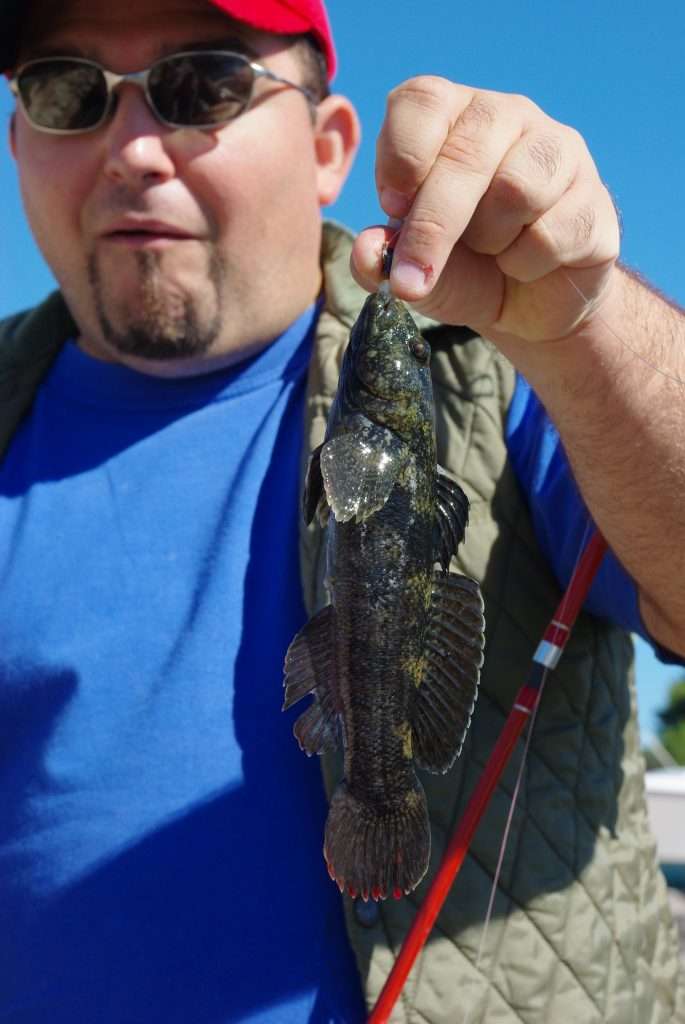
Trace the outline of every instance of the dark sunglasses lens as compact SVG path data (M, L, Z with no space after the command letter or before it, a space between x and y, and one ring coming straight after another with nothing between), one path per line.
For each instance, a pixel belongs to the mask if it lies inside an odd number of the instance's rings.
M149 96L160 116L168 123L181 126L210 126L225 123L240 114L250 100L254 76L248 61L234 55L207 53L181 54L160 60L151 70L148 81Z
M25 68L18 77L17 84L21 100L29 120L39 127L62 131L82 131L94 127L101 119L107 105L107 86L102 72L95 66L77 61L57 59L38 62Z

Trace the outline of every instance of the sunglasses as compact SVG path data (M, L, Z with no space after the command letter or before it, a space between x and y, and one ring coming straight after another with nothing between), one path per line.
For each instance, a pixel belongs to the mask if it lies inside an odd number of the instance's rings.
M150 108L159 121L172 128L213 129L239 116L251 104L256 79L263 78L297 89L314 108L317 100L308 90L277 75L239 53L209 50L181 52L158 60L146 70L119 75L88 59L58 56L36 59L23 64L10 79L10 86L31 125L38 130L54 134L75 134L97 130L109 116L114 106L114 91L122 82L135 82L142 88Z

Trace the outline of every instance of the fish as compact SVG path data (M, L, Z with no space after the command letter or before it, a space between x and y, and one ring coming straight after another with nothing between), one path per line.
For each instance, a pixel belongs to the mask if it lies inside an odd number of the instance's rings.
M425 793L416 768L444 774L460 754L476 701L484 643L483 599L477 582L448 568L466 532L469 504L463 489L437 466L430 344L420 333L407 307L387 291L369 295L352 329L322 444L309 457L302 506L308 524L317 516L326 529L326 585L331 602L315 614L293 639L284 658L285 711L309 694L314 698L292 727L301 749L310 756L343 748L344 778L333 793L325 826L324 855L331 878L352 896L375 900L408 895L427 873L431 840Z

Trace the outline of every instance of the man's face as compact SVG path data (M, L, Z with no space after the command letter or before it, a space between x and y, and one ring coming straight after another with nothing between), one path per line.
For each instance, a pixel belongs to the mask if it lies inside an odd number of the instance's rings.
M315 297L319 288L320 200L316 137L307 100L296 90L262 79L256 83L254 103L240 117L216 130L170 129L156 120L137 85L127 83L120 88L114 117L94 132L68 137L37 132L18 110L13 139L23 198L32 231L64 294L80 330L82 346L101 358L118 359L154 372L192 372L217 360L227 362L253 351L285 328ZM296 50L278 39L234 22L204 0L136 0L118 4L108 0L67 0L61 4L37 3L20 60L51 53L84 56L120 73L144 69L162 55L210 44L243 52L291 82L302 83L303 67Z

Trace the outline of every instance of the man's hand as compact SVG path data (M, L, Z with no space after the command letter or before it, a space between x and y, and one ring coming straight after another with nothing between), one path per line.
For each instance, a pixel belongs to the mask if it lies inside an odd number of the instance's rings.
M466 324L493 339L554 340L572 333L608 297L619 247L619 225L614 206L580 134L550 118L527 98L471 88L425 75L407 81L390 93L386 116L377 144L376 180L382 207L390 217L406 218L395 248L391 281L393 292L427 315L444 322ZM359 283L372 290L380 281L382 248L394 232L380 226L362 231L353 250L352 269Z
M418 77L398 86L391 94L377 149L377 183L382 207L389 216L405 219L394 250L391 290L437 321L468 325L496 343L536 391L559 430L583 496L599 528L638 584L640 605L647 628L662 645L685 656L685 534L681 498L685 485L684 417L681 384L685 377L685 314L617 264L619 226L615 208L579 133L549 118L527 98L464 87L436 77ZM353 251L352 268L359 283L372 290L380 281L383 244L393 239L393 231L379 226L360 233Z

